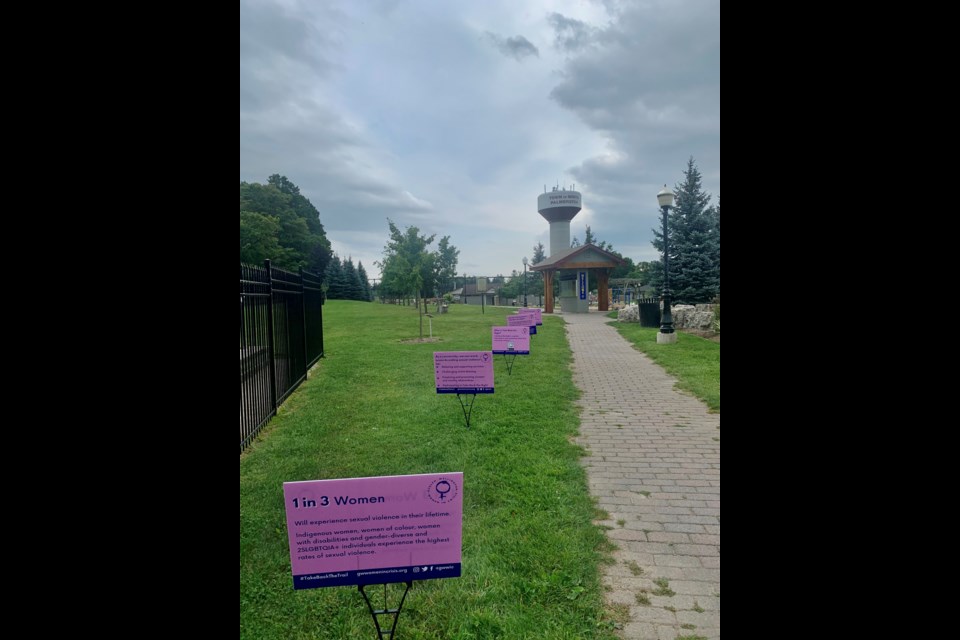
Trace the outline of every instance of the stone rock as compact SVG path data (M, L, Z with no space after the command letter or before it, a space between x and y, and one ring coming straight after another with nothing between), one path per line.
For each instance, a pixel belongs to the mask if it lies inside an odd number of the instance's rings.
M709 330L712 326L714 315L712 311L698 311L693 312L690 316L688 328L692 328L704 330Z
M639 322L639 308L635 305L630 305L618 311L618 316L617 318L618 322Z
M712 304L685 305L671 306L671 312L675 329L691 329L712 330L714 314ZM630 305L618 311L617 321L622 322L639 322L639 308L635 305Z
M712 328L713 318L713 306L709 304L694 305L679 305L671 307L671 311L675 329L695 329L708 330Z

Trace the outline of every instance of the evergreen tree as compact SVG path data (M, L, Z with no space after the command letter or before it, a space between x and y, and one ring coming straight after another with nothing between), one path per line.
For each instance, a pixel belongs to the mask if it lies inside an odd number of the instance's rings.
M358 261L357 272L360 282L364 301L371 301L372 299L370 283L366 272L362 264L362 261Z
M527 274L528 281L527 286L528 295L543 295L544 281L542 272L529 270ZM535 265L546 260L545 248L542 242L538 242L533 248L533 256L530 265Z
M587 224L585 234L584 244L596 244L596 238L592 232L591 227Z
M718 296L719 294L720 270L720 198L718 195L718 201L716 206L714 209L714 224L716 235L716 243L717 247L716 256L717 278L718 282Z
M339 257L334 253L329 262L325 271L324 280L328 287L327 294L327 299L347 299L348 290L342 263Z
M533 248L533 255L532 264L538 264L546 259L545 248L542 242L538 242Z
M668 221L670 260L670 283L671 297L674 302L691 304L709 302L719 293L719 236L715 211L708 206L710 195L702 190L701 175L692 156L684 173L684 180L675 186L675 206L668 212ZM662 230L654 229L653 246L663 252L663 241ZM659 290L663 284L661 259L660 274L656 274L651 283Z
M363 293L362 285L357 271L352 261L352 256L343 262L343 275L345 290L345 298L351 300L363 300Z

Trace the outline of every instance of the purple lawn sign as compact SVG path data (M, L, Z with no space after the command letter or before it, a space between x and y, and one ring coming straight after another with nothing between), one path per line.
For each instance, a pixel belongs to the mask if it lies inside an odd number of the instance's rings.
M532 309L528 308L517 310L517 314L531 314L535 316L537 325L542 327L542 310L538 308Z
M463 473L453 473L287 482L283 486L294 589L306 589L336 586L376 584L459 577L461 570Z
M463 351L461 352L434 352L435 380L437 393L475 394L494 393L494 380L493 355L491 351L479 351L473 352Z
M492 329L492 351L495 355L500 354L508 355L512 354L519 355L530 355L530 337L529 330L523 326L494 326Z
M533 314L516 314L507 316L507 322L509 326L528 326L530 335L536 334L536 321Z

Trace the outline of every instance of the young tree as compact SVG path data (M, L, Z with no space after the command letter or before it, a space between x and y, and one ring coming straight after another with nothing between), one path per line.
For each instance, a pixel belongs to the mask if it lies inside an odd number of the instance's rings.
M400 297L413 295L417 297L420 320L420 336L422 340L423 326L422 316L425 311L425 290L434 288L436 254L427 251L427 247L434 241L435 234L430 236L420 235L418 227L409 226L402 232L389 218L390 237L384 248L384 260L379 263L383 276L382 285L394 294ZM418 303L424 299L423 305Z
M436 271L435 280L438 291L434 294L438 296L450 290L451 286L455 284L456 272L460 251L454 245L450 244L450 236L445 236L439 241L434 263Z
M701 175L692 156L684 173L684 180L675 186L675 207L668 212L668 222L670 261L670 289L674 302L691 304L711 301L719 292L719 238L714 211L708 205L711 196L702 190ZM663 252L663 236L661 230L654 229L653 246ZM653 279L658 290L662 288L662 261L659 276Z

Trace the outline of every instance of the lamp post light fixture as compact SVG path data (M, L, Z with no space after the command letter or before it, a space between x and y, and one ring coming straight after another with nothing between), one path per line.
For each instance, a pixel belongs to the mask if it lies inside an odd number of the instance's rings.
M657 195L658 203L662 210L664 275L664 283L662 292L663 306L660 330L657 335L657 343L664 344L677 342L677 337L674 329L670 306L669 275L668 224L668 210L674 205L674 194L665 186Z
M527 257L523 257L522 261L524 266L524 278L523 282L524 296L524 301L523 305L525 308L528 306L527 301L527 281L526 276L528 261Z

